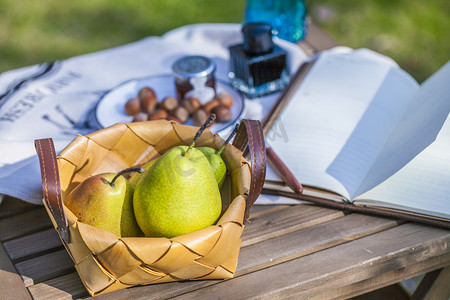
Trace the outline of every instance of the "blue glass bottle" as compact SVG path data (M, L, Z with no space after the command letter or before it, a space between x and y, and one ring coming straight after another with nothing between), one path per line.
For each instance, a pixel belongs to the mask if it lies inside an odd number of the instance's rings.
M296 43L302 40L306 36L307 30L307 23L306 18L307 14L304 0L246 0L245 23L264 22L270 24L273 29L273 35L285 40Z

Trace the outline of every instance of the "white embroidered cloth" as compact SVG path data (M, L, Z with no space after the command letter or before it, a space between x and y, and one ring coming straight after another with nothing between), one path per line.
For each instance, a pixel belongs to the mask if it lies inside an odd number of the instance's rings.
M171 66L175 60L185 55L204 55L213 59L217 66L216 77L228 82L228 46L242 42L241 24L198 24L182 27L171 31L160 37L149 37L133 43L110 49L50 63L46 63L9 71L0 75L0 193L38 204L42 203L41 179L38 160L34 148L34 139L52 137L58 152L63 149L78 134L85 134L99 129L98 124L92 121L92 114L98 101L103 94L122 83L131 79L154 75L171 73ZM275 94L263 98L244 101L247 108L244 118L261 119L279 95ZM292 74L307 57L299 47L286 41L275 39L276 43L287 50L289 70ZM256 203L271 203L275 198L263 197Z

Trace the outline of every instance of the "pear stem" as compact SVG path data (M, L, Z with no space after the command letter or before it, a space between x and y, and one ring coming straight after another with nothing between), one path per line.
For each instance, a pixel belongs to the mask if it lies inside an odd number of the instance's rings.
M213 112L197 132L192 142L189 146L185 153L186 156L189 152L194 146L196 142L206 128L216 117L216 116Z
M239 124L236 124L235 127L231 133L223 144L220 149L216 151L217 156L218 155L221 155L226 146L231 140L235 134L236 134L239 127Z
M137 172L141 173L145 172L145 169L141 167L132 167L123 170L116 174L114 178L112 179L110 183L109 183L111 187L113 187L115 182L117 179L117 178L126 173L133 172Z

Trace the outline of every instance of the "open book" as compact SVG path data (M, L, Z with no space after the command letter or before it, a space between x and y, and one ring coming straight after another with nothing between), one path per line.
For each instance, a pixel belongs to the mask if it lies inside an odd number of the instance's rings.
M450 62L420 85L409 75L390 60L366 49L352 51L338 52L325 51L313 62L304 78L294 78L290 85L291 92L284 95L288 102L269 127L266 137L268 143L304 186L332 192L326 198L338 201L350 201L355 205L383 207L417 213L445 220L450 219ZM266 188L277 189L271 183L278 178L268 171ZM303 193L308 194L308 189Z

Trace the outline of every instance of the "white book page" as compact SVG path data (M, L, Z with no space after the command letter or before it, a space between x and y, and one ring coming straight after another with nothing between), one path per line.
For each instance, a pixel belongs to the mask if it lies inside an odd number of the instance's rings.
M402 159L406 157L412 158L425 147L419 145L393 145L386 151L386 144L409 104L414 93L418 88L417 82L406 72L398 68L390 68L383 82L349 137L334 161L326 171L337 179L348 189L350 200L360 194L361 185L373 187L388 178L407 162ZM389 160L381 165L377 158L386 152L390 153ZM407 127L408 137L417 127ZM373 176L374 170L378 171L377 176ZM400 147L401 151L395 152ZM404 162L400 166L398 162Z
M275 172L269 164L266 164L266 171L265 180L272 181L277 181L281 182L283 181Z
M379 184L396 172L430 144L434 141L450 111L450 62L424 82L421 86L411 98L408 105L398 123L394 126L392 131L382 150L378 155L366 177L364 179L357 193L359 195Z
M384 81L386 76L393 66L375 61L350 53L344 53L334 54L325 52L317 60L299 88L280 116L277 123L273 126L266 137L272 148L290 169L299 181L303 184L330 190L350 199L347 189L353 190L357 189L357 185L344 187L339 181L349 175L343 168L340 173L331 175L326 172L329 167L338 155L361 120ZM370 167L370 163L365 162L363 156L362 173L366 172ZM367 143L365 138L359 145L364 147ZM358 154L365 154L362 150L354 150ZM385 135L385 132L374 132L373 134ZM373 155L366 160L373 160Z
M371 190L356 198L356 203L363 203L409 210L446 218L450 218L450 117L448 117L435 141L395 174L381 184ZM369 198L372 201L364 201Z
M450 61L425 82L414 96L409 106L387 144L386 148L398 149L399 153L407 155L404 148L418 147L415 144L423 147L432 142L429 146L391 177L376 187L360 196L356 199L368 199L392 203L392 207L405 207L417 211L429 212L433 211L432 215L438 215L450 218L450 99L450 87L448 79L450 78ZM395 155L395 149L387 153L378 160L384 165L388 162L391 155ZM379 171L374 170L374 177Z

